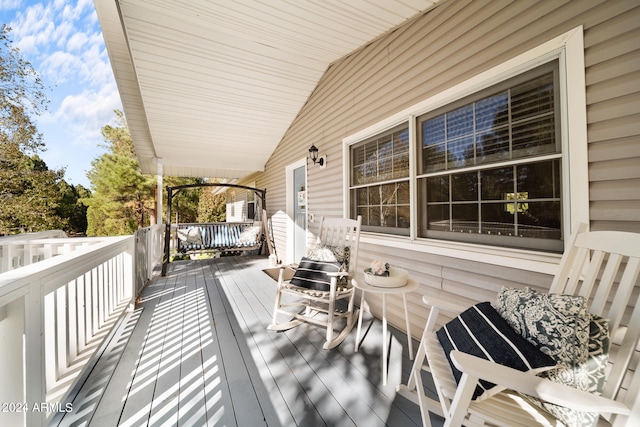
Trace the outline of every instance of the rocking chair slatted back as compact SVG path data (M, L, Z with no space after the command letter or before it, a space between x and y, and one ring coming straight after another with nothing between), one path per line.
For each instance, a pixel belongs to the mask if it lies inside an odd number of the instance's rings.
M638 284L640 269L640 234L634 239L630 238L629 233L606 231L597 231L586 233L586 225L582 224L574 235L571 244L574 249L571 256L565 257L551 286L550 292L580 295L589 301L590 313L609 319L609 329L615 351L610 352L610 369L602 395L614 399L623 382L640 337L640 303L638 294L632 300L634 289Z
M357 260L359 240L359 225L358 220L352 220L340 218L327 218L321 217L319 227L319 235L316 237L318 242L329 246L342 247L349 246L350 257L349 264L349 272L354 273L357 264Z
M501 366L486 360L452 350L451 356L458 369L463 372L460 383L456 384L441 346L435 335L436 318L440 312L454 313L462 311L466 308L435 296L426 296L422 299L431 308L427 323L407 386L400 385L397 391L419 403L424 425L430 425L429 411L445 417L445 426L471 425L484 427L485 423L500 425L549 425L542 422L556 423L551 413L513 403L520 398L518 392L580 411L600 413L600 423L607 423L616 427L640 425L640 352L638 348L640 336L640 233L608 231L589 231L584 223L574 229L550 288L549 292L583 296L588 302L590 312L608 320L610 343L605 382L601 396L574 389L540 377ZM471 401L478 379L501 385L509 389L483 401ZM420 377L423 369L431 372L439 400L427 396Z

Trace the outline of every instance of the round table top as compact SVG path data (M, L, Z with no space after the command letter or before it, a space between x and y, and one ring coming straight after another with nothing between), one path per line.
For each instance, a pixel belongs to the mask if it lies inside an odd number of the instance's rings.
M364 276L358 276L352 280L353 286L356 288L366 292L371 292L383 294L399 294L411 292L416 290L419 286L418 282L413 279L409 278L406 285L399 287L382 287L374 286L370 285L365 282Z

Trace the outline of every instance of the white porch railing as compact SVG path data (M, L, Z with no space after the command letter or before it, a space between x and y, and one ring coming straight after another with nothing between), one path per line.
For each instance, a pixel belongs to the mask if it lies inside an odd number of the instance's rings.
M60 404L102 341L109 333L125 310L133 306L138 292L148 280L154 265L161 261L163 227L160 225L143 230L131 236L96 238L51 239L51 246L59 248L59 240L74 241L75 251L55 256L0 274L0 405L0 425L42 426L55 412L74 410ZM14 254L19 252L14 238L10 245ZM47 238L37 244L45 248ZM24 246L36 247L32 241ZM44 252L55 253L54 248L48 249ZM24 260L30 259L26 249Z
M50 230L48 231L29 233L0 237L0 273L15 269L65 253L71 252L80 246L87 246L91 241L96 242L96 240L78 239L69 239L63 230Z

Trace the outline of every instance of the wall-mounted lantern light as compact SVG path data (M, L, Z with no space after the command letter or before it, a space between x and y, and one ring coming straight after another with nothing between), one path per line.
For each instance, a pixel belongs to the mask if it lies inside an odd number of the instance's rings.
M322 156L318 159L318 152L319 152L318 148L314 145L312 145L309 149L309 156L312 161L313 161L314 165L318 163L322 169L326 166L326 155Z

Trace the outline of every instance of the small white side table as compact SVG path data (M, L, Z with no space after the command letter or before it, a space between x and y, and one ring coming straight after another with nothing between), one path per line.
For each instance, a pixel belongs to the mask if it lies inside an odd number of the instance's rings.
M365 295L368 292L382 294L382 311L383 333L383 363L382 367L383 381L384 386L387 382L387 363L388 350L387 345L387 336L386 295L402 295L403 300L406 325L408 346L410 359L413 360L413 349L412 342L406 297L407 293L415 291L419 285L414 279L408 279L406 286L392 288L371 286L365 282L364 277L357 277L352 282L355 288L361 290L361 298L355 346L355 350L357 353L359 346Z

